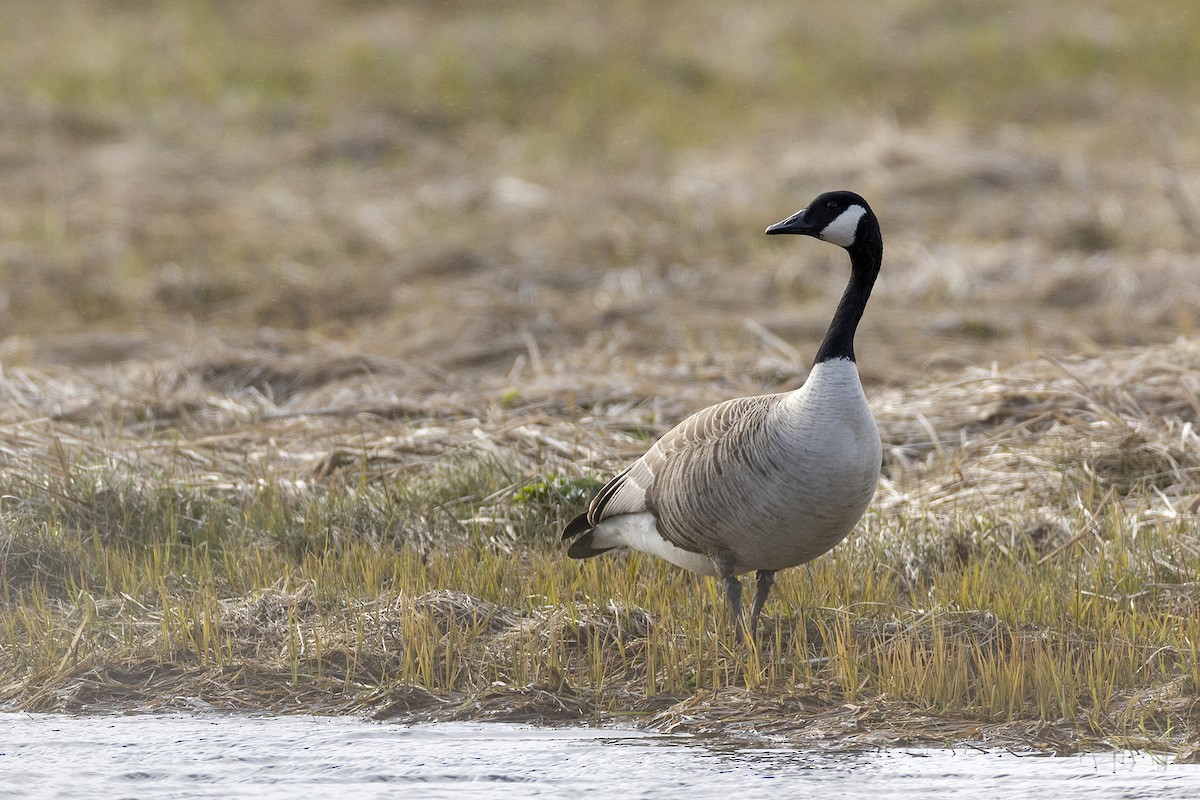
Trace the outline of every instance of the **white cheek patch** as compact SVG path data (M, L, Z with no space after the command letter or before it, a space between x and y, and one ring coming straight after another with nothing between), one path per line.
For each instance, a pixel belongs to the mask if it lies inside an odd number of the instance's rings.
M848 247L854 244L859 222L866 212L864 207L856 204L849 207L823 229L819 235L819 239L844 247Z

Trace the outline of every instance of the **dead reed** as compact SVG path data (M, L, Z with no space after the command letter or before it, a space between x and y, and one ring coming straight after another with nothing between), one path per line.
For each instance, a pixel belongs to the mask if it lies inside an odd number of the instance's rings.
M1183 343L1082 359L1045 359L1001 371L968 370L940 383L872 392L888 455L883 486L860 531L830 555L782 579L760 651L741 650L719 632L720 599L711 584L637 555L568 563L555 545L555 529L595 490L597 476L639 451L676 416L748 378L646 361L577 381L551 367L525 382L499 381L466 395L418 390L403 368L350 356L242 351L238 360L163 361L57 373L10 369L3 383L5 440L0 539L0 697L21 708L82 710L193 706L370 713L387 716L602 720L627 717L657 727L854 742L996 739L1064 750L1107 743L1185 750L1195 746L1200 541L1196 528L1200 347Z
M576 4L203 3L127 4L80 0L65 17L54 4L8 4L0 28L0 363L0 700L17 709L220 707L439 717L612 720L726 735L776 735L814 742L991 741L1061 750L1121 743L1197 753L1197 367L1195 332L1198 173L1196 16L1188 0L1004 4L826 4L818 22L781 0L749 10L718 2L630 2L580 11ZM859 533L828 557L781 580L761 652L737 648L717 634L718 598L710 585L640 557L565 564L552 534L606 475L688 412L716 400L797 385L845 279L841 256L780 248L760 231L822 189L859 189L884 219L888 260L861 334L862 368L886 442L885 481Z

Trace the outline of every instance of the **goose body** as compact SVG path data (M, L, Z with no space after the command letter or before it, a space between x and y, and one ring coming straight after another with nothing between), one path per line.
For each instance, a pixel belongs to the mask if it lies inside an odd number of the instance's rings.
M875 217L863 198L847 191L822 194L805 209L766 230L769 234L792 233L813 236L846 248L851 257L851 278L805 384L791 392L733 399L696 412L669 431L639 459L605 485L584 512L567 524L561 538L573 540L567 555L584 559L615 548L628 547L653 555L698 574L719 577L724 583L736 625L740 617L741 588L736 576L755 570L759 580L750 623L753 631L776 571L808 562L834 547L851 532L873 498L880 472L882 446L854 361L853 338L882 259L882 240Z

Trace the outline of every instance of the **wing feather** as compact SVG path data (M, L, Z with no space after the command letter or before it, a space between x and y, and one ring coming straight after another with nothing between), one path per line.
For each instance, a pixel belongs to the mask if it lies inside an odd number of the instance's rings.
M665 519L664 516L680 516L674 510L687 505L683 496L689 491L687 476L702 472L720 471L722 462L721 449L745 450L760 420L785 395L777 394L733 399L705 408L686 418L662 437L639 459L608 482L593 499L586 514L576 518L563 530L564 539L586 532L604 520L619 515L649 511L656 516L658 532L677 546L695 552L708 552L721 546L706 535L702 519Z

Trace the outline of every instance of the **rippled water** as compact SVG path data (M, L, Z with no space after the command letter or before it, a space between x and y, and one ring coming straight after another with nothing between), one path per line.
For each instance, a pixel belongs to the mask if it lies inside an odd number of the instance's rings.
M688 738L650 735L628 730L551 729L509 724L442 723L409 727L344 718L209 716L74 717L55 715L0 714L0 798L118 798L251 797L255 798L388 797L440 798L617 797L757 798L762 797L980 798L1053 796L1058 800L1077 798L1200 798L1200 766L1167 765L1146 755L1099 755L1065 758L1026 757L970 750L896 750L846 754L778 749L715 749Z

